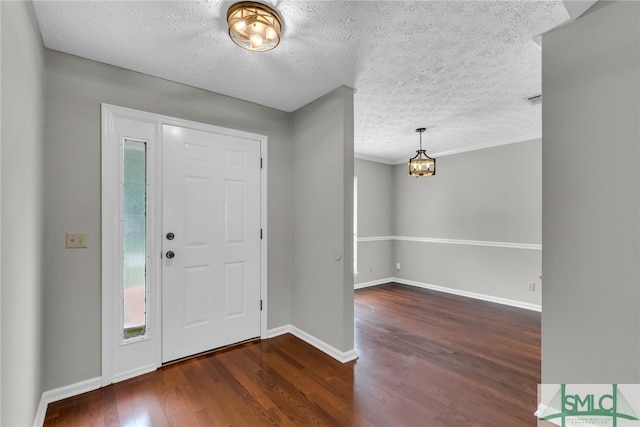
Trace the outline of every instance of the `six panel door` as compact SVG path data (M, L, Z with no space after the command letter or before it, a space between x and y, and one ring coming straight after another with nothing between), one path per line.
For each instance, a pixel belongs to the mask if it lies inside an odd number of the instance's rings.
M162 317L162 361L167 362L260 336L260 141L163 124L163 192Z

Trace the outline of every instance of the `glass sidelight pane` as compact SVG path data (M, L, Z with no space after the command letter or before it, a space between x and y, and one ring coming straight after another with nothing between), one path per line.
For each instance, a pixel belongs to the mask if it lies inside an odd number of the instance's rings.
M147 284L146 245L146 230L147 214L146 209L147 187L146 177L147 173L147 162L146 141L124 139L123 150L123 288L123 318L123 336L125 340L136 337L144 336L146 332L146 288Z

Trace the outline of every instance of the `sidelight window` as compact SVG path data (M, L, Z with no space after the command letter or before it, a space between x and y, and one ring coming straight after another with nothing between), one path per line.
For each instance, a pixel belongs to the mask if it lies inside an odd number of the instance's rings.
M123 297L123 336L124 340L145 336L147 331L147 246L147 141L125 139L123 141L122 211Z

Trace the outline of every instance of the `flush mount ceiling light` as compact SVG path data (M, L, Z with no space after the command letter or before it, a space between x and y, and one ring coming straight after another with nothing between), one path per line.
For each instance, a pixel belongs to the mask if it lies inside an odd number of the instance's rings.
M281 19L277 12L268 6L255 2L240 2L232 5L228 10L227 17L230 38L239 46L245 49L253 51L268 51L273 49L280 43Z
M420 149L416 151L417 155L409 160L408 164L409 166L409 176L419 177L435 175L436 171L436 159L430 158L422 147L422 133L425 132L426 128L417 128L416 132L420 133Z

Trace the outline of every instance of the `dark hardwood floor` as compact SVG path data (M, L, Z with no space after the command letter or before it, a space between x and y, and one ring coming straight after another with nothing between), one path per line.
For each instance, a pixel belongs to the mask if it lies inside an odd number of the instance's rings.
M535 426L536 386L540 381L540 313L394 284L355 291L355 347L359 357L358 361L342 364L290 334L248 344L164 367L155 372L48 405L45 426L322 426Z

